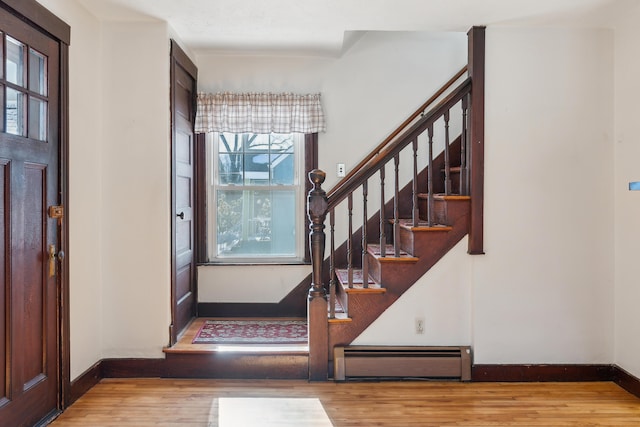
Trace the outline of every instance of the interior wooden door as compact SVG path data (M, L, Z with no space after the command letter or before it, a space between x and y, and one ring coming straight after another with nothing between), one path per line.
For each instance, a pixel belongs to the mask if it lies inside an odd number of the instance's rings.
M172 41L171 50L171 95L172 131L172 252L172 311L171 344L175 343L178 336L185 328L196 314L197 299L195 255L194 198L195 191L194 130L197 68L176 43Z
M0 372L0 426L32 425L57 411L60 387L59 368L59 332L60 258L60 234L57 216L62 210L49 208L60 204L59 148L59 43L0 8L0 29L2 66L0 70L0 129L0 231L2 238L0 249Z

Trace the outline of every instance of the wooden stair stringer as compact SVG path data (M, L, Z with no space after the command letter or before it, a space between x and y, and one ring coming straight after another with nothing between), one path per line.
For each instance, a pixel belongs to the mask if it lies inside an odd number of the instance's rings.
M466 208L466 214L460 214L454 219L452 218L451 230L441 234L435 240L431 237L423 239L415 239L420 247L421 255L416 263L385 263L382 283L387 292L373 295L354 293L348 296L348 313L352 321L348 323L329 323L329 360L333 360L333 347L338 346L347 346L356 338L421 277L427 272L469 232L469 210Z

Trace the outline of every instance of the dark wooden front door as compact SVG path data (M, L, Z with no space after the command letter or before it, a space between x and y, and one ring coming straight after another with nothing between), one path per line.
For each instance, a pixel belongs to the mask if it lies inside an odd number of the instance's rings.
M0 426L32 425L57 410L59 393L59 332L60 253L58 220L49 216L49 206L60 205L59 178L59 44L50 38L4 10L0 9L1 54L2 64L0 75L0 110L2 114L0 138L0 231L3 243L0 247L0 279L2 286L0 293Z
M171 344L175 343L178 336L196 314L197 295L196 288L195 242L194 229L194 165L194 129L197 68L175 42L171 43L171 91L172 135L172 216L173 220L172 253L172 313Z

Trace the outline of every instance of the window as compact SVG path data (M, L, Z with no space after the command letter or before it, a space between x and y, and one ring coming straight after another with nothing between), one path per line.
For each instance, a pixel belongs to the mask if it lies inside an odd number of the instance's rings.
M47 112L48 108L47 79L47 56L41 53L7 34L0 33L0 55L4 57L4 66L5 74L1 74L4 68L0 65L0 103L5 103L2 107L4 115L0 123L1 132L42 141L47 141ZM3 55L2 48L6 49Z
M303 261L305 254L306 239L305 206L306 171L305 150L305 138L303 134L281 134L227 133L209 133L208 154L208 174L210 181L208 190L208 226L209 260L214 262L287 262Z

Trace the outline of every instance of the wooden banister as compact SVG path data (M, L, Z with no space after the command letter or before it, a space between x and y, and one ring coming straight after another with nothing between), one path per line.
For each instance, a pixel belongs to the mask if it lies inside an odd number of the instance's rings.
M348 179L341 180L332 190L327 193L329 204L328 208L332 209L344 199L367 179L379 170L380 167L388 162L406 146L416 138L436 120L442 116L466 95L471 91L471 79L467 78L448 95L429 111L417 122L410 127L400 136L377 152L372 156L367 156L369 160L351 174Z
M340 187L361 169L393 140L417 118L421 115L457 81L467 72L467 65L466 65L458 72L439 89L393 132L375 148L363 159L343 178L328 192L328 196L330 196Z

